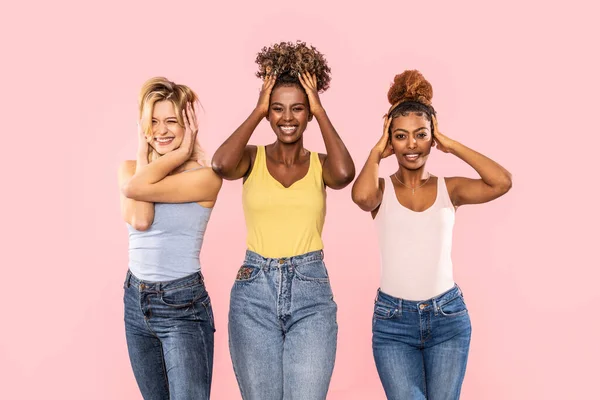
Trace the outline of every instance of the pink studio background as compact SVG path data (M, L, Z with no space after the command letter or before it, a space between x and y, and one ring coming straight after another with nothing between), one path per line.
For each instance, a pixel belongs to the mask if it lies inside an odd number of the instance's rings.
M3 3L1 7L2 75L1 120L4 139L2 162L2 316L0 332L0 385L3 399L140 399L128 361L122 318L122 283L127 267L127 233L118 211L117 164L136 153L136 98L144 80L158 74L193 87L199 94L205 109L199 138L211 152L247 117L257 99L260 82L254 76L254 57L261 47L282 40L304 39L325 53L334 73L331 88L321 99L360 168L380 134L387 90L396 72L417 68L433 83L441 131L502 163L513 173L514 186L507 196L487 205L459 209L454 245L455 278L465 291L474 329L462 399L588 399L595 390L600 337L597 244L599 220L597 205L598 98L597 6L578 1L551 5L546 2L406 2L398 1L358 3L320 1L247 3L130 1L78 2L72 1ZM326 258L339 311L339 345L329 399L384 399L371 353L371 312L379 275L376 237L371 219L350 201L350 187L338 192L329 191L325 232ZM240 399L228 352L227 317L229 291L243 256L245 234L239 181L225 183L208 229L202 260L217 323L213 391L214 399ZM475 176L472 170L454 157L435 151L429 169L435 174ZM305 135L307 148L325 149L314 121ZM268 143L274 136L263 122L251 142ZM383 172L392 172L393 161L384 162Z

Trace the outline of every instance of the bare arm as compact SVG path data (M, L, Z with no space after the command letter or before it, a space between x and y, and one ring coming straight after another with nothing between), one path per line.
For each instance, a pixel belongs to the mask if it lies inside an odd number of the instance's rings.
M346 147L328 117L319 99L317 88L317 80L315 75L303 74L298 77L308 96L311 112L317 120L322 134L326 149L326 156L323 162L323 179L326 185L334 189L341 189L347 186L355 178L355 167L352 159Z
M269 100L271 92L276 80L276 75L268 75L264 81L257 106L250 115L225 141L217 150L214 155L212 161L212 167L216 174L228 180L235 180L246 176L251 166L251 155L255 150L255 146L248 146L248 141L261 120L267 115L269 107Z
M183 113L185 128L184 138L179 148L144 166L122 185L122 191L125 196L134 200L172 203L209 201L214 202L221 187L222 181L212 170L207 168L184 173L168 175L175 169L190 159L198 131L196 115L189 103Z
M437 120L434 116L434 137L435 143L439 150L448 153L454 154L475 169L482 179L472 179L461 177L449 178L447 181L449 194L452 201L456 207L467 204L476 204L488 202L501 196L508 192L512 186L512 176L505 168L489 158L477 152L458 142L447 137L439 132L437 124Z
M391 120L386 117L384 123L383 135L370 153L361 172L352 187L352 199L362 210L370 212L376 209L380 206L383 196L383 179L379 178L379 165L381 160L393 154L393 150L389 141L389 136L388 132Z
M150 202L133 200L126 197L121 192L120 197L121 212L123 219L135 229L141 231L145 231L152 225L154 217L154 204ZM130 160L122 163L119 169L118 175L119 187L120 187L135 174L136 168L136 161Z

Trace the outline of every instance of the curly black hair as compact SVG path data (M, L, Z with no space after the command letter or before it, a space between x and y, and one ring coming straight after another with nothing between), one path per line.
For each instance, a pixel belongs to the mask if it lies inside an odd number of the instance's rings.
M328 89L331 78L331 71L323 54L319 52L314 46L308 46L305 42L297 41L296 43L290 42L280 42L269 47L265 47L257 54L256 63L260 66L256 76L263 79L268 75L273 73L277 75L275 86L296 85L302 87L298 77L299 73L305 73L314 74L317 79L317 90L322 93Z

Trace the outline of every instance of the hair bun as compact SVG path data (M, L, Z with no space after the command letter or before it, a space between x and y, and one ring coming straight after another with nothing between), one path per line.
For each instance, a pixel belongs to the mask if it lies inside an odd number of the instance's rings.
M323 92L329 88L331 77L331 71L323 54L318 51L314 46L309 46L304 42L298 41L296 42L283 42L277 43L269 47L265 47L258 53L255 61L258 64L259 68L255 75L263 80L269 73L275 73L278 77L284 75L297 80L299 74L304 73L314 74L317 79L317 88L319 92Z
M400 74L396 75L392 84L388 92L388 101L393 105L406 101L415 101L430 106L433 95L433 90L431 85L418 70L407 70Z

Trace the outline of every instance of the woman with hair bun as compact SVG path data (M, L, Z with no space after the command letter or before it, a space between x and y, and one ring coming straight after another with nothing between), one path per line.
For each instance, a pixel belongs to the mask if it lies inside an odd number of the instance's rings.
M451 256L452 234L456 208L463 205L484 203L500 197L511 188L511 174L499 164L441 133L438 128L435 110L431 104L433 93L431 84L417 71L406 71L396 76L387 96L391 106L385 118L383 134L371 152L352 189L352 200L363 210L371 213L377 227L381 260L381 280L375 303L373 319L373 351L377 369L388 399L458 399L466 369L471 333L471 323L461 290L454 282ZM436 177L425 170L432 146L458 157L476 170L481 179L470 179L462 177ZM395 154L399 170L385 179L379 177L379 164L382 159Z
M187 86L174 83L158 76L147 81L142 88L139 99L138 148L137 160L124 161L119 171L119 184L121 188L121 211L129 231L129 267L124 286L125 329L129 355L135 377L143 398L147 400L164 400L209 399L213 366L214 326L211 302L205 287L200 265L199 255L208 221L222 183L221 178L203 164L201 147L196 140L198 128L194 105L198 100L197 95Z
M329 88L330 70L321 52L303 42L291 43L284 42L262 49L255 60L260 67L256 75L264 80L258 103L248 118L216 151L212 163L213 169L226 180L244 179L242 199L247 229L247 252L232 289L229 316L229 337L231 357L242 396L245 400L325 399L334 365L337 338L336 307L323 259L323 246L321 235L325 217L325 188L340 189L351 183L355 173L353 161L322 106L318 93ZM326 148L326 154L311 152L303 147L303 135L308 123L313 117L317 119ZM247 145L250 138L263 117L267 120L275 134L275 141L265 146Z

